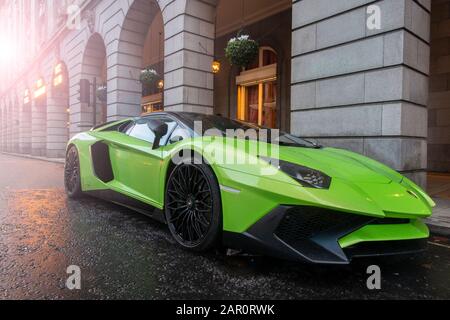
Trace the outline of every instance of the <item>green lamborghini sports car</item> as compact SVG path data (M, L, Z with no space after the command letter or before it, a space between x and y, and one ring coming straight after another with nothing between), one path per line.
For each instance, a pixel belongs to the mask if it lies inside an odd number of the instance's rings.
M435 204L426 193L409 179L380 163L355 153L343 150L323 147L293 135L218 116L189 113L162 112L140 117L108 123L74 136L68 144L65 171L65 185L68 196L74 198L89 194L127 207L147 215L166 224L177 243L184 248L195 251L204 251L217 246L242 250L289 260L331 264L349 264L354 257L377 256L419 252L426 248L429 231L421 219L429 217Z

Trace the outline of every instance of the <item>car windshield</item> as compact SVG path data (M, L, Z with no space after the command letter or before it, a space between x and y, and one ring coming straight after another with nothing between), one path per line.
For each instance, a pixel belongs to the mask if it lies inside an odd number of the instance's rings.
M215 115L204 115L192 113L183 113L182 117L187 121L189 126L197 136L210 135L214 135L227 136L228 130L236 131L239 130L244 131L244 138L251 140L258 140L263 139L266 141L271 141L280 145L301 147L316 148L322 147L313 142L307 140L282 131L278 131L278 138L274 130L256 125ZM255 134L246 134L250 130L254 130ZM260 132L264 129L266 133Z

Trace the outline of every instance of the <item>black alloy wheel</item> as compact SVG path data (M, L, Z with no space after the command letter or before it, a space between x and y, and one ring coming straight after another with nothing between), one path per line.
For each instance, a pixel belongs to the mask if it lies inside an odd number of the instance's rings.
M199 165L184 162L177 166L171 174L168 180L166 191L166 204L165 209L166 219L171 233L175 239L182 247L196 251L204 251L214 247L221 232L221 205L219 188L212 170L207 166L203 164Z
M71 198L79 198L82 194L81 185L80 170L80 166L78 152L75 146L71 146L67 152L65 165L64 176L65 187L67 195Z

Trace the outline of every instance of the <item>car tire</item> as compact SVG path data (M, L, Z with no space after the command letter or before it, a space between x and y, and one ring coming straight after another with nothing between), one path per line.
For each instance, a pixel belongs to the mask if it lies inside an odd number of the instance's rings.
M71 146L67 151L64 172L64 179L65 189L68 197L73 199L80 198L83 194L81 186L80 164L78 152L77 148L75 146Z
M205 164L196 164L191 160L185 160L178 164L171 173L167 181L165 200L165 216L170 232L179 245L188 250L199 252L207 251L216 246L222 233L222 207L219 186L216 178L211 168Z

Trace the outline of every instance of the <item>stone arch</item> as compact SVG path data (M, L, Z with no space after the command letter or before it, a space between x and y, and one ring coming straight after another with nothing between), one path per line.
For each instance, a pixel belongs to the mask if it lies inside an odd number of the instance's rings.
M76 132L87 130L98 124L106 121L106 103L103 103L97 99L97 95L92 91L97 90L92 86L96 81L97 87L106 81L106 63L107 59L106 52L106 47L102 36L98 33L94 33L88 38L83 54L80 78L82 80L88 80L90 84L89 97L89 103L81 102L79 110L71 110L71 124L77 127ZM94 101L96 106L96 112L94 112Z
M133 0L127 10L121 27L115 34L118 40L108 44L108 119L112 120L125 118L131 116L138 116L141 112L142 85L139 81L139 76L144 64L143 54L147 37L150 27L156 20L161 19L164 24L164 15L160 8L160 1L154 0ZM164 59L164 53L161 58Z
M105 39L110 39L107 43L108 67L108 116L110 120L139 115L141 110L141 103L142 87L138 80L141 67L144 38L148 29L154 18L156 12L161 12L164 25L164 101L165 109L171 111L194 111L208 113L212 113L213 107L213 75L211 69L214 53L214 23L215 1L183 0L133 0L128 7L121 8L125 13L120 28L115 27L105 33Z

